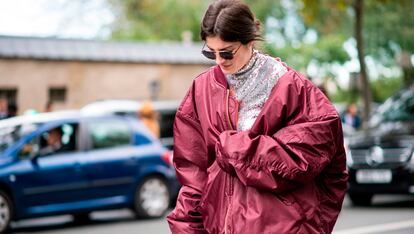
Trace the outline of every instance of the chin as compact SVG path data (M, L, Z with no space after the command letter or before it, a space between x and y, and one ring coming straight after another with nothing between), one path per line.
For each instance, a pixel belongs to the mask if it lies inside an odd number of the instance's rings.
M225 75L229 75L234 73L237 71L234 71L233 67L228 67L228 68L221 66L220 67L222 71Z

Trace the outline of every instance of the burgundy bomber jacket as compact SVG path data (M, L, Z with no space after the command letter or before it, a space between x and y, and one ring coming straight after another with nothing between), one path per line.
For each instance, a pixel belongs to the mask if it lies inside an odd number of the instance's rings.
M331 233L341 208L347 187L346 157L344 149L341 122L337 112L324 94L308 80L291 68L278 80L250 131L236 131L238 103L229 93L225 77L219 66L214 66L196 78L177 111L174 127L174 163L178 178L182 185L175 209L167 217L172 232L181 234L186 233L209 233L213 234L234 233Z

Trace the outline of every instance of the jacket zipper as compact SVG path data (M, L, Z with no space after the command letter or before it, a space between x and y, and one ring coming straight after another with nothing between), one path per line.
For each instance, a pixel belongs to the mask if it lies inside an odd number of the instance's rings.
M227 195L228 201L228 205L225 217L224 229L224 233L226 234L231 233L231 230L228 230L229 225L229 219L231 211L232 204L233 186L233 177L229 174L226 175L228 182ZM228 89L227 88L226 97L226 107L225 105L226 111L226 115L228 127L230 130L234 130L234 128L232 124L229 109L230 90Z
M226 107L226 113L228 124L230 130L234 130L236 129L232 123L229 108L229 101L231 97L230 96L230 91L231 90L227 89ZM233 192L233 177L229 174L230 181L228 195L231 196L232 196Z
M230 91L231 90L227 89L226 96L226 115L228 127L230 130L234 130L234 128L231 121L231 117L229 111L229 103L230 95Z

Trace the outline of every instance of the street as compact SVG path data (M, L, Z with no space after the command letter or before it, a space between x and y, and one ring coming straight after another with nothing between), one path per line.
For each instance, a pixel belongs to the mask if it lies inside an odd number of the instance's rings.
M381 195L374 198L373 206L369 207L360 207L356 208L351 206L348 199L345 200L343 208L334 230L334 234L363 234L374 233L403 234L414 233L414 196L393 196ZM165 219L153 220L135 220L132 214L129 210L116 210L114 211L106 211L96 212L92 214L92 220L84 224L73 224L70 216L61 216L21 221L13 224L12 233L54 233L58 234L69 233L81 233L86 234L99 233L103 234L122 233L170 233Z

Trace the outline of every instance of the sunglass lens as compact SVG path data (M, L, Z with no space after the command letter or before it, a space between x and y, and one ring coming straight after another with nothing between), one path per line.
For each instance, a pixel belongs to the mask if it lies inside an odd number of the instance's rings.
M215 60L216 58L215 52L210 51L202 50L202 54L207 58L210 59Z
M232 60L233 58L233 53L229 51L220 51L219 53L221 58L228 60Z

